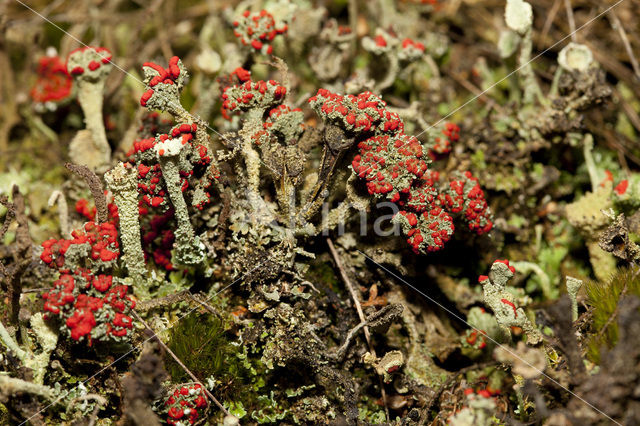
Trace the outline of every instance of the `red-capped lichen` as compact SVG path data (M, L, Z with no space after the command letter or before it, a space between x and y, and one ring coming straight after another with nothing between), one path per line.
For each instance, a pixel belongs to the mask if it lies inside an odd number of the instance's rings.
M167 415L166 422L171 425L184 424L194 424L202 415L208 404L204 395L204 391L201 385L197 384L186 384L179 387L165 399L163 410Z
M39 59L37 71L38 77L30 92L30 95L33 101L37 103L59 102L65 100L70 96L72 87L73 79L67 71L67 67L58 56L45 56Z

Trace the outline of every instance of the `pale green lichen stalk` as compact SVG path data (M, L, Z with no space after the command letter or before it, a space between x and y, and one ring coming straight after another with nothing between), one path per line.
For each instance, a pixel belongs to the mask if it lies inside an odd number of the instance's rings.
M510 335L510 327L516 326L522 328L528 337L527 343L533 345L537 344L542 341L542 336L540 332L529 320L524 310L520 307L516 307L513 294L506 290L506 284L514 275L515 269L509 265L508 261L495 261L492 265L488 276L480 276L479 281L483 287L484 301L494 313L497 321L505 334Z
M180 170L180 154L183 147L181 138L176 138L157 143L154 148L157 154L169 195L175 211L175 215L178 225L175 235L175 255L177 262L186 265L195 265L199 264L204 260L205 254L205 248L201 241L195 234L191 224L187 206L181 187Z
M96 170L106 166L110 163L111 151L106 135L104 124L103 111L102 113L105 82L112 68L110 61L111 55L106 49L100 50L93 48L86 48L76 50L70 54L67 63L68 72L74 76L78 88L77 97L83 111L86 127L90 132L97 152L93 153L95 157L91 162Z
M567 292L569 296L571 301L572 313L572 320L576 321L578 317L578 311L577 294L583 284L583 281L573 277L567 276L566 281Z
M44 378L50 363L50 355L55 348L58 340L58 336L44 321L42 313L37 313L31 316L30 322L31 326L41 350L38 354L34 353L28 339L24 345L24 350L9 333L0 321L0 342L17 357L23 366L33 371L33 383L30 384L16 379L14 385L22 384L27 385L33 385L33 389L39 389L44 382Z
M536 99L543 100L544 98L537 83L533 69L531 65L532 35L533 14L531 5L523 0L508 0L505 9L505 20L508 27L520 36L520 53L518 59L518 68L521 78L521 82L520 86L524 89L523 98L523 104L528 105L533 104Z
M139 220L139 216L137 184L137 171L131 166L127 167L121 162L104 175L106 183L113 195L115 203L118 208L120 235L123 246L123 259L129 273L129 275L137 286L141 283L146 275L146 270L143 251L141 243L141 233Z

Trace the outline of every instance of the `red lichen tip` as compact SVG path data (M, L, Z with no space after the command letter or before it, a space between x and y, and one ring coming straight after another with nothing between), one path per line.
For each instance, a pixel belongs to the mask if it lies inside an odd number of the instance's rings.
M506 259L502 260L498 259L493 262L495 263L500 263L504 264L508 267L511 272L511 273L515 274L515 267L509 265L509 260Z

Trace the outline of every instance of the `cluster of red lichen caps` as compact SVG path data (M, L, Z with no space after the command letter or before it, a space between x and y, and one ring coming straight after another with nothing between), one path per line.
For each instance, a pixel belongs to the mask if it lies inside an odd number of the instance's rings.
M67 67L58 56L46 56L39 59L37 71L38 78L30 91L30 95L33 101L39 103L54 102L58 102L68 98L71 93L73 78L67 73Z
M250 80L250 73L243 69L237 69L234 73L242 81L238 84L232 85L225 87L222 95L222 107L224 116L228 118L228 112L245 111L255 108L264 109L270 109L283 102L286 94L286 88L274 80L262 81L263 80L255 81Z
M435 160L439 158L443 155L449 154L454 143L459 141L460 135L460 127L453 123L447 122L444 125L441 131L440 130L434 135L430 141L429 154L432 160Z
M629 186L629 182L627 179L623 179L613 188L614 192L619 196L623 196L626 192ZM599 187L604 187L609 182L613 183L614 179L613 173L609 170L605 170L605 179L600 183Z
M276 25L273 15L265 10L252 14L249 10L245 10L240 18L233 22L234 30L234 35L239 38L242 44L251 46L254 49L264 54L271 54L273 50L271 43L277 35L286 33L288 28L286 24Z
M43 251L40 257L43 262L60 272L60 276L53 284L53 288L42 295L47 318L56 317L63 319L62 330L68 333L71 338L76 341L86 337L89 343L94 339L106 341L129 337L132 329L132 319L129 313L135 306L135 301L127 296L128 285L114 285L113 276L104 272L114 265L119 255L118 235L115 225L109 222L100 224L90 221L84 225L83 229L73 231L71 239L51 239L42 243Z
M464 394L469 397L473 397L474 393L484 398L490 398L494 396L498 395L501 393L500 389L492 389L487 386L485 389L479 389L475 390L472 388L468 388L464 390Z
M141 106L146 106L148 101L150 100L154 93L154 87L161 83L164 84L173 85L180 76L181 70L178 64L179 59L177 56L173 56L169 61L167 69L161 66L152 62L147 62L143 63L143 67L149 67L156 71L159 75L154 76L147 84L149 88L141 97L140 102Z
M194 424L200 416L200 415L207 405L207 401L204 396L204 390L200 384L194 384L192 385L184 385L175 390L165 401L165 409L167 413L167 418L166 422L171 425L175 425L179 422L188 422L188 424Z
M385 135L375 136L358 143L359 152L352 161L352 167L357 176L366 180L369 193L373 195L386 195L393 202L398 202L403 194L409 194L415 179L421 178L428 169L428 165L422 158L422 146L416 138L402 133L393 136Z
M424 55L425 51L425 46L419 42L409 38L400 39L393 31L388 31L378 28L376 34L373 38L364 37L362 42L365 49L377 55L386 54L391 54L396 55L399 60L404 61L415 61Z
M363 134L368 135L385 134L394 135L404 131L403 122L397 114L387 110L385 102L377 96L370 92L364 92L357 95L345 95L337 94L321 88L314 97L309 98L308 102L325 120L339 127L352 134Z
M193 144L197 127L196 123L188 124L184 123L175 126L167 133L144 139L136 140L127 155L132 166L136 167L138 172L138 189L142 197L142 204L147 207L161 207L169 205L168 195L162 177L162 173L154 148L156 144L172 139L180 138L182 144L188 147L187 157L188 161L188 169L180 170L181 188L184 193L192 184L188 180L194 176L202 176L208 170L212 160L205 145ZM207 190L205 199L194 205L200 210L210 201L211 195ZM212 183L211 179L205 189L208 189ZM217 171L212 179L218 179ZM162 155L162 149L159 154Z
M483 234L489 232L492 228L491 213L487 203L484 197L484 193L479 184L477 178L473 177L470 171L463 172L465 173L455 172L449 178L449 187L439 195L439 200L443 206L453 213L458 213L462 212L469 229L479 234Z
M359 151L352 161L352 168L358 177L365 180L368 192L372 195L386 198L401 208L393 220L401 225L407 236L407 241L415 252L429 252L441 249L450 238L454 230L453 221L447 210L456 213L462 212L471 229L480 234L489 231L492 225L489 219L490 213L482 191L470 172L456 176L442 194L435 187L439 178L438 173L428 170L428 160L418 139L404 134L404 126L397 114L389 112L384 101L369 92L345 96L320 89L316 96L309 99L310 104L325 121L341 128L349 135L359 139L358 147ZM445 135L453 140L459 137L459 129L454 125L445 127Z
M89 221L94 221L96 217L97 210L95 206L91 206L90 202L86 199L82 198L76 202L74 207L76 212L82 216ZM107 219L108 221L118 227L119 221L119 217L117 208L116 204L109 202L107 205L108 218ZM109 195L108 194L105 190L105 195Z
M297 140L304 130L305 127L303 123L304 119L304 114L300 108L291 108L290 106L282 104L275 107L269 111L268 116L263 125L263 129L270 134L282 137L285 143L290 143Z
M81 76L87 74L95 74L105 66L111 62L112 57L111 53L107 48L86 46L74 50L68 55L66 67L68 73L74 76Z
M87 256L89 263L98 262L103 262L105 267L112 266L119 254L116 226L111 223L96 224L95 222L89 222L85 224L83 229L72 231L72 239L50 239L42 242L43 252L40 257L49 266L63 272L68 272L78 261L76 258L71 261L75 263L67 262L66 256L68 251L71 250L74 257L78 257L80 255Z

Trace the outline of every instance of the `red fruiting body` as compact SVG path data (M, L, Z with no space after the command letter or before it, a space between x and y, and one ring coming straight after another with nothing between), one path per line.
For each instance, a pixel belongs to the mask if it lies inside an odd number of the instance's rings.
M325 89L319 89L316 95L309 99L309 103L324 120L341 128L350 133L370 135L379 134L387 134L392 135L403 132L404 128L402 121L398 115L387 110L385 102L371 92L363 92L356 96L335 94Z
M462 173L456 172L450 177L449 188L440 195L439 200L442 206L447 208L454 213L463 212L464 218L468 224L468 228L478 234L483 234L489 232L494 224L490 221L491 213L484 197L484 193L480 187L477 178L473 177L469 171Z
M387 45L387 43L385 39L382 35L377 35L374 40L377 46L382 47L386 47Z
M206 146L196 142L197 125L193 123L182 123L172 127L165 133L135 141L132 148L127 154L129 167L134 167L138 174L139 209L143 247L146 258L152 258L157 265L167 270L173 270L171 250L175 239L171 224L174 220L174 213L158 159L158 155L164 155L163 149L156 153L154 148L156 144L171 139L179 139L183 145L179 165L180 186L191 206L202 210L211 200L209 189L219 175L212 163L212 159ZM179 60L175 57L169 61L169 67L165 69L156 64L146 62L145 66L152 68L166 79L176 78L180 76ZM151 114L148 121L150 125L149 134L158 133L165 123L160 123L158 114Z
M516 307L513 302L512 302L507 299L503 299L505 298L501 299L501 302L512 307L514 314L515 318L517 318L517 314Z
M477 394L485 398L490 398L491 396L490 392L485 389L477 391Z
M245 82L251 79L251 72L241 67L237 67L231 74L231 76L235 75L238 79L241 82Z
M282 104L270 110L268 116L263 125L264 132L282 138L284 143L291 143L297 140L304 130L305 127L303 123L304 119L304 114L300 108L293 109L286 105ZM262 134L253 136L260 138L267 135Z
M194 424L203 412L207 405L207 401L204 396L204 391L200 384L194 384L190 385L183 385L175 390L165 401L165 409L168 416L166 420L167 424L174 425L179 421L190 424Z
M409 38L405 38L402 42L402 45L403 49L408 49L413 48L423 52L425 51L425 46L421 43L415 41Z
M629 183L626 179L619 182L614 189L614 190L618 195L622 195L627 191Z
M259 12L252 15L249 10L245 10L240 18L233 22L234 30L234 35L238 38L243 45L247 45L264 54L272 54L272 47L270 44L277 35L286 33L288 28L286 24L277 25L273 16L264 9Z
M85 199L79 199L75 205L75 211L89 221L94 221L96 216L96 206L90 206L89 200ZM108 216L108 221L113 224L117 226L119 222L119 217L117 207L115 204L111 202L107 204Z
M63 239L59 240L51 239L42 243L44 250L40 257L43 261L51 267L58 269L64 273L71 270L71 265L65 262L65 255L70 248L73 248L73 252L74 258L78 257L78 253L81 253L93 262L103 263L105 267L111 266L119 254L116 227L111 223L97 224L93 222L87 222L82 230L74 230L72 233L72 239L68 240Z
M67 71L66 66L58 56L47 57L40 58L37 71L38 77L30 92L30 95L33 101L38 103L53 102L58 102L68 98L71 93L72 84L73 80Z

